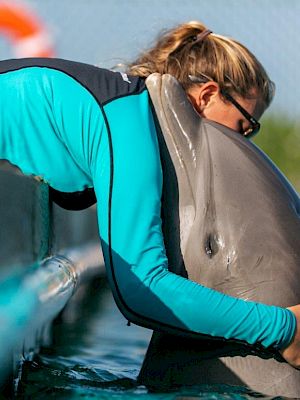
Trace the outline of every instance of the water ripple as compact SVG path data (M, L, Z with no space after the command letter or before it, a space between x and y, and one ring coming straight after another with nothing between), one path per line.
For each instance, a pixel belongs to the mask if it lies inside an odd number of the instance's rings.
M16 398L28 400L52 399L59 400L87 399L158 400L162 399L171 400L188 400L203 399L207 400L222 399L251 399L255 398L272 399L252 392L244 388L224 385L203 385L188 387L174 387L172 391L166 392L150 392L143 386L138 385L136 381L151 334L150 331L133 325L128 328L124 319L116 308L105 282L99 281L88 289L88 295L74 299L62 317L54 325L54 339L51 347L43 348L38 356L32 361L25 361L22 370L22 377L19 383ZM283 399L282 396L275 399Z

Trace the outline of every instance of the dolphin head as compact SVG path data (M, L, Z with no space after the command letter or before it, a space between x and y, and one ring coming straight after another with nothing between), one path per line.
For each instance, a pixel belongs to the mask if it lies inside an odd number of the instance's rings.
M177 80L169 75L152 74L147 78L146 83L164 139L165 147L161 146L162 163L167 165L164 169L165 201L163 205L165 224L173 227L166 232L166 246L172 260L169 268L175 272L184 271L190 279L236 297L284 306L298 304L300 297L300 284L295 282L295 276L299 273L300 249L299 243L300 225L299 213L300 207L299 197L287 180L267 156L252 142L236 132L218 123L201 118L194 109ZM179 234L178 244L172 237L177 227ZM170 166L174 167L174 174L169 174ZM166 164L165 161L169 156L170 162ZM179 253L176 244L181 248Z
M300 303L299 267L300 263L300 223L299 216L300 204L298 195L283 175L267 156L250 141L232 130L212 121L203 119L196 113L183 90L176 80L168 75L152 74L146 81L158 121L158 132L164 180L162 209L164 236L170 269L208 287L233 296L285 307ZM201 343L178 337L155 332L149 346L139 377L140 382L152 388L176 384L223 383L246 386L254 390L270 395L300 396L299 372L286 364L279 363L275 360L265 360L254 356L218 357L210 340ZM228 348L222 343L222 351L226 356ZM241 348L236 344L236 354L241 354Z

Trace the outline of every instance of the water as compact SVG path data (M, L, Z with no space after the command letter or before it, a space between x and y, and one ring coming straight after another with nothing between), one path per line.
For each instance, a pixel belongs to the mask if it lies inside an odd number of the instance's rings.
M173 392L163 393L149 393L145 387L137 385L136 380L151 335L151 331L132 325L127 328L127 322L117 310L105 280L96 281L91 287L76 296L60 320L55 323L54 330L54 343L49 347L45 348L31 361L25 361L22 370L22 377L18 385L17 399L106 399L130 399L143 400L174 399L178 400L207 399L240 399L267 398L254 393L250 393L244 388L221 385L203 385L195 387L181 388Z

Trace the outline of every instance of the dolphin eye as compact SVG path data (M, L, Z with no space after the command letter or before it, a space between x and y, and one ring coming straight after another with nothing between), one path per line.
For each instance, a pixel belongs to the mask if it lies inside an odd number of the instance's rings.
M219 250L217 234L211 233L207 235L205 242L205 251L209 258L212 258L218 251Z

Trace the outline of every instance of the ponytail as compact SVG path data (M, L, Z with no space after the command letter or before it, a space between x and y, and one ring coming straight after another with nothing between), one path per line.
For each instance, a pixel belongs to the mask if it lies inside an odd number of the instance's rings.
M231 38L212 33L206 26L199 22L192 21L178 26L173 29L167 31L160 36L154 46L140 55L134 62L129 65L127 72L132 75L136 75L145 78L155 72L162 74L171 74L178 80L186 91L197 84L191 80L189 76L205 76L218 83L221 90L246 98L255 90L262 99L266 107L270 104L274 93L274 84L269 78L264 68L256 58L245 46Z

